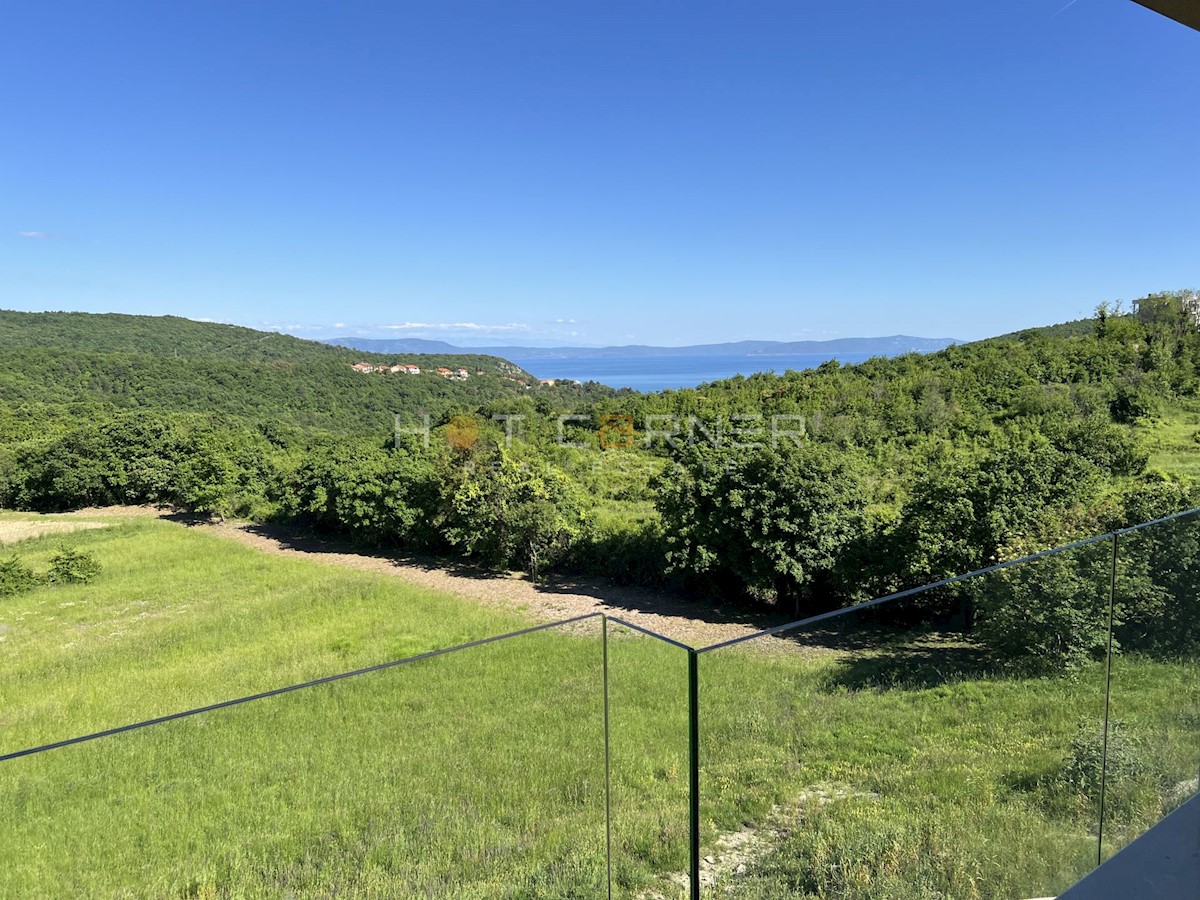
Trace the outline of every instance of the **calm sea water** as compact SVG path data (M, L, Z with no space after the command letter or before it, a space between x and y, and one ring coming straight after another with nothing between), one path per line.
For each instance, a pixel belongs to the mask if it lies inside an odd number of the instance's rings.
M819 352L773 356L653 356L594 358L534 359L511 357L510 360L541 379L562 379L599 382L617 388L627 387L640 391L654 391L691 387L740 374L745 376L764 371L773 371L780 374L789 369L800 370L816 367L833 357ZM862 362L876 354L860 353L844 353L835 357L843 364Z

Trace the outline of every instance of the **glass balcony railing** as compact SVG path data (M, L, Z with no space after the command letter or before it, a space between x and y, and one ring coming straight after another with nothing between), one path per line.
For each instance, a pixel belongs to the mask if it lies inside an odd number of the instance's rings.
M0 896L359 896L704 898L1025 898L1057 895L1196 794L1200 772L1200 514L1195 511L700 649L597 614L0 757Z

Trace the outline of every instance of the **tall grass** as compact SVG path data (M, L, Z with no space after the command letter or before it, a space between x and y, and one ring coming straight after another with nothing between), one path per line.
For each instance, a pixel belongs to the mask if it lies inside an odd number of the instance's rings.
M1193 401L1178 401L1164 409L1161 416L1138 426L1138 431L1149 456L1149 466L1152 470L1193 479L1200 476L1200 406Z
M599 897L605 889L603 662L599 620L591 620L0 764L0 897ZM969 641L874 632L863 625L844 634L774 639L771 654L750 645L700 656L705 855L722 856L722 839L750 825L761 839L739 868L717 861L713 897L1014 897L1052 894L1095 863L1095 799L1079 786L1081 728L1099 719L1104 675L1098 662L1069 678L1027 678L983 665ZM94 553L104 572L90 585L46 587L0 601L0 753L526 627L519 617L393 579L269 555L169 523L133 520L106 529L35 539L15 548L38 571L64 543ZM688 832L686 652L610 625L609 670L614 869L617 896L680 895ZM1139 761L1112 793L1107 854L1164 814L1180 781L1195 773L1200 734L1200 670L1192 662L1154 662L1130 657L1113 667L1114 705Z
M602 646L597 619L562 630L543 632L0 764L0 896L316 896L593 897L601 891L605 876ZM94 553L105 571L92 585L47 587L5 601L0 610L0 753L15 750L527 627L525 619L392 579L259 552L171 524L134 520L103 531L71 534L70 544ZM613 656L617 876L630 892L683 861L687 806L677 803L682 774L677 674L665 671L659 643L622 636ZM65 540L61 536L25 542L19 548L24 560L43 570Z

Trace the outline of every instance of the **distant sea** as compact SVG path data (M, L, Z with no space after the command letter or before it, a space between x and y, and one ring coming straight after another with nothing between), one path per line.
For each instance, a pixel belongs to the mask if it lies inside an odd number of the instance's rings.
M833 357L822 353L801 353L784 355L747 355L643 356L591 358L531 358L508 357L511 361L541 379L561 379L599 382L615 388L627 387L639 391L647 392L691 387L740 374L746 376L757 372L772 371L781 374L789 369L802 370L816 367L834 357L843 364L859 363L877 355L869 353L843 353Z

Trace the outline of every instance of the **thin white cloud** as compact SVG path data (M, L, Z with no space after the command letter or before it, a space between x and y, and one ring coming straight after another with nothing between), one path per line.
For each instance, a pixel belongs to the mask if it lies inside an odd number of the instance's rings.
M40 231L23 230L16 232L17 236L27 239L44 240L49 239L50 235L48 233Z
M327 330L327 326L316 325L267 323L263 322L260 327L266 330L288 333L299 332L304 332L323 331Z
M1051 16L1051 20L1064 12L1075 4L1079 0L1071 0L1068 3Z
M348 326L344 323L335 323L333 327L336 329L344 329Z
M556 318L554 321L555 324L576 324L576 320L573 318Z
M499 324L484 324L471 322L449 323L429 323L403 322L376 326L381 329L393 331L420 331L459 332L485 334L498 334L530 331L529 326L521 323Z

